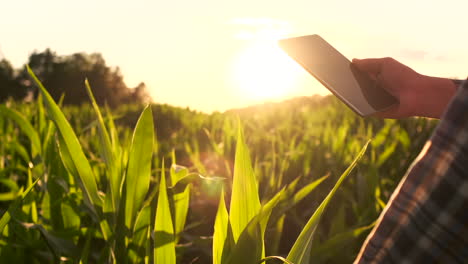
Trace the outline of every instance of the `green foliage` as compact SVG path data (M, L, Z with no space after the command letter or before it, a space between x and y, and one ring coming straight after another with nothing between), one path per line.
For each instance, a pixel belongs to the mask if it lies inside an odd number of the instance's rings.
M81 84L83 91L88 91L91 106L63 107L54 101L38 79L34 78L41 91L35 104L19 104L11 101L0 106L0 234L0 259L13 263L256 263L349 263L353 261L365 236L371 228L399 180L416 155L437 122L425 119L391 120L361 119L332 98L301 98L282 103L209 115L164 105L123 105L116 109L100 108L89 83ZM169 169L164 167L163 159L171 161Z
M341 176L338 181L330 192L311 217L302 231L292 248L288 255L287 259L294 263L299 264L306 264L310 262L310 253L312 249L312 241L316 230L323 213L325 209L336 192L344 180L354 168L357 164L364 154L367 148L368 142L361 151L356 158L352 163Z

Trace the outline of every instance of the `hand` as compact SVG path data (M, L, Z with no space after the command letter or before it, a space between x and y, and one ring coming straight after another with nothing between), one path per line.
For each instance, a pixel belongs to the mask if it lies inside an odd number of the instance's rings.
M387 91L399 100L399 104L374 115L385 118L401 118L413 116L422 116L427 117L440 118L451 99L456 91L456 86L451 80L447 79L427 76L420 74L392 58L378 58L376 59L362 59L364 60L353 59L353 64L359 69L369 74L371 78L377 81L377 85Z

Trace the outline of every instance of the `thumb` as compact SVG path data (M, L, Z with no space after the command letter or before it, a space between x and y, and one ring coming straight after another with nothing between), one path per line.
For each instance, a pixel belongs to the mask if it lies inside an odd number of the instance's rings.
M384 60L383 58L372 58L370 59L353 59L352 62L359 70L366 72L371 75L373 76L377 76L381 71Z

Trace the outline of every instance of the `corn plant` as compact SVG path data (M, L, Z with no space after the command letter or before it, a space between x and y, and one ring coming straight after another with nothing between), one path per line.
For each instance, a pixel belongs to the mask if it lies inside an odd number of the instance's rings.
M286 188L282 190L262 206L258 194L258 183L252 167L248 149L245 144L242 130L239 128L235 159L233 185L229 214L226 208L224 197L224 192L221 193L220 200L215 222L213 240L213 264L245 263L259 263L272 258L276 258L288 263L305 264L310 262L310 254L314 234L323 212L340 185L362 157L367 147L367 143L352 163L343 174L330 192L309 220L291 249L287 257L274 256L265 258L265 232L272 210L277 210L277 206L280 201L290 199L289 203L296 202L301 199L294 200L287 196ZM305 187L308 193L312 190L326 178L322 178L315 182L311 183L312 188Z

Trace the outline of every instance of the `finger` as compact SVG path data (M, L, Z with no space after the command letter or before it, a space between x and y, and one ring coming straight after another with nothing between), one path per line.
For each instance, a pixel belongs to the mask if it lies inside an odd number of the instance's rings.
M383 63L385 59L383 58L372 58L370 59L353 59L352 62L359 70L366 72L373 76L377 76L381 72Z
M399 110L399 105L397 105L390 107L390 108L383 111L377 112L373 114L372 115L372 116L382 118L396 119L403 118L403 117Z

